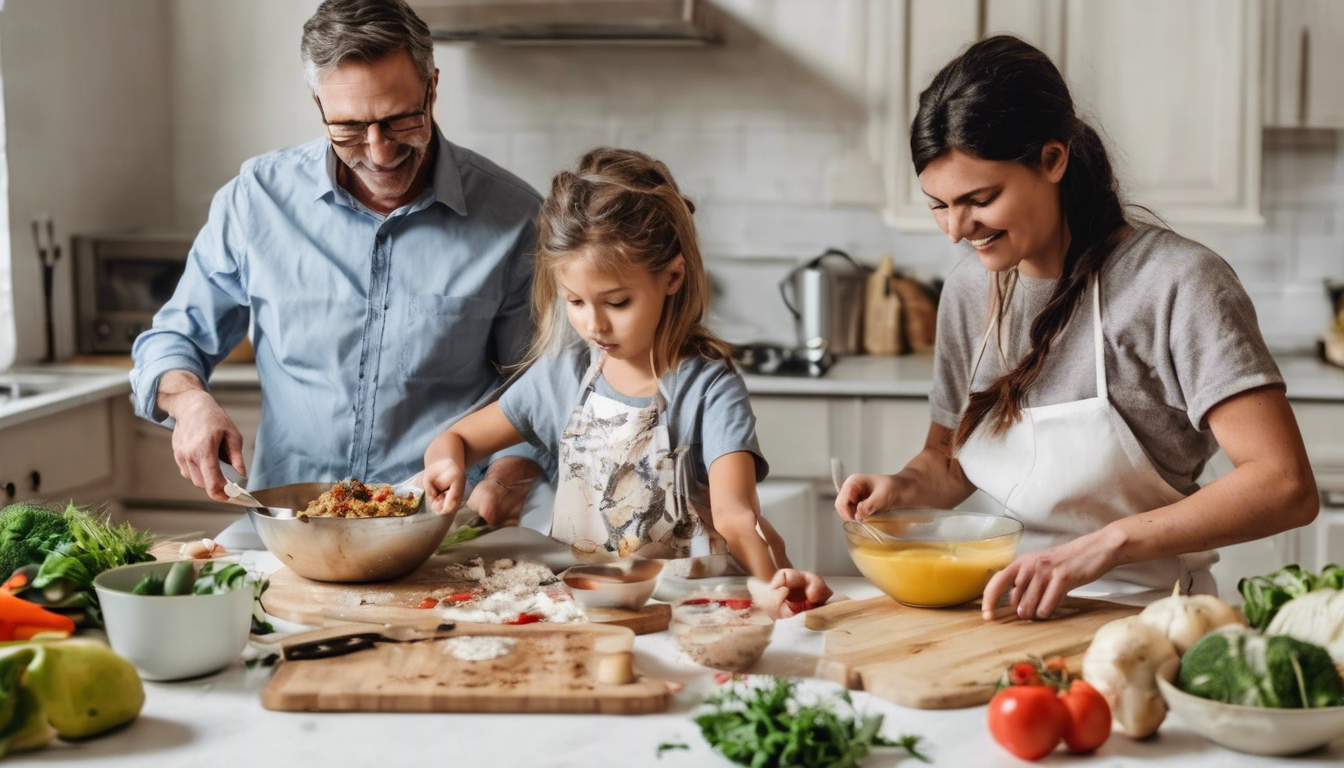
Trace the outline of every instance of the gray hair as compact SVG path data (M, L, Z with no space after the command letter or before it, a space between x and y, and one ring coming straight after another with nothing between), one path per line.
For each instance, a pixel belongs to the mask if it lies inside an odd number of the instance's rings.
M404 0L325 0L304 26L300 49L306 80L314 95L323 76L348 59L374 61L403 49L409 53L422 80L427 83L432 79L434 70L433 47L428 27Z

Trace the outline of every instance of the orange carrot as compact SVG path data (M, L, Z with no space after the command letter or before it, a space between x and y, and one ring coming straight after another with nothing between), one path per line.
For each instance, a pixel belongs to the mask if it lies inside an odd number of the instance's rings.
M56 632L68 635L74 632L75 626L73 620L66 616L49 611L35 604L6 592L0 591L0 641L19 640L26 640L41 632Z

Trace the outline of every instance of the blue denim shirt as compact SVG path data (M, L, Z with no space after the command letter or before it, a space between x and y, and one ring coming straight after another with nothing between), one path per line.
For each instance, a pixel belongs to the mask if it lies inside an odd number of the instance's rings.
M416 200L384 217L365 207L336 183L336 157L325 138L247 160L239 174L215 195L206 225L196 239L177 290L134 344L131 378L137 415L170 427L172 421L156 404L159 378L168 370L183 369L205 380L252 326L263 409L248 484L252 489L353 477L368 482L399 482L423 468L423 452L438 433L502 382L497 367L520 361L532 331L529 313L531 261L540 196L526 183L477 154L446 141L436 127L437 155L430 185ZM526 444L505 453L539 459Z

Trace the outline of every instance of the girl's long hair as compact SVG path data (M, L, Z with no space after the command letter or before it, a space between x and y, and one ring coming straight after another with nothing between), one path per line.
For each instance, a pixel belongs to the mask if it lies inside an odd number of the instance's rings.
M585 153L575 171L563 171L553 178L550 193L539 210L532 307L536 333L523 366L561 347L569 337L567 320L559 298L556 268L573 258L592 258L599 268L620 271L638 270L656 275L681 255L684 261L684 279L680 288L666 299L654 342L652 366L656 377L672 369L683 359L695 356L723 362L732 369L732 347L705 326L710 297L710 287L693 221L694 204L682 195L666 164L636 150L600 147Z
M945 66L919 96L919 107L911 128L912 158L917 175L944 152L956 149L983 160L1012 161L1039 169L1045 143L1058 140L1068 148L1067 167L1059 185L1060 206L1069 237L1062 274L1050 299L1029 326L1030 349L1022 361L985 390L972 393L954 435L954 445L960 448L983 421L989 419L991 434L1001 434L1020 418L1027 391L1039 377L1052 343L1072 316L1088 286L1122 238L1128 224L1109 157L1098 133L1076 115L1071 95L1059 71L1043 52L1013 36L996 36L982 40ZM1007 310L1003 277L995 275L992 310L1001 318Z

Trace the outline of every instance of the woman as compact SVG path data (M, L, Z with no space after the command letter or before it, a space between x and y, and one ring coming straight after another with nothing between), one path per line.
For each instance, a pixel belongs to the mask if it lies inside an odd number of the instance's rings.
M1018 558L986 585L982 607L987 617L1005 592L1020 617L1048 617L1069 591L1140 604L1179 585L1187 592L1217 593L1208 567L1218 558L1212 549L1272 535L1313 521L1319 506L1317 491L1279 372L1260 335L1251 303L1230 267L1215 254L1173 232L1127 218L1105 149L1096 131L1077 117L1065 82L1045 54L1016 38L1001 36L980 41L946 66L921 95L910 138L914 165L934 217L953 243L966 239L975 250L948 275L939 311L931 424L924 450L897 474L848 477L835 506L846 520L901 506L955 507L980 488L1025 526ZM1202 490L1194 480L1220 446L1236 468Z

